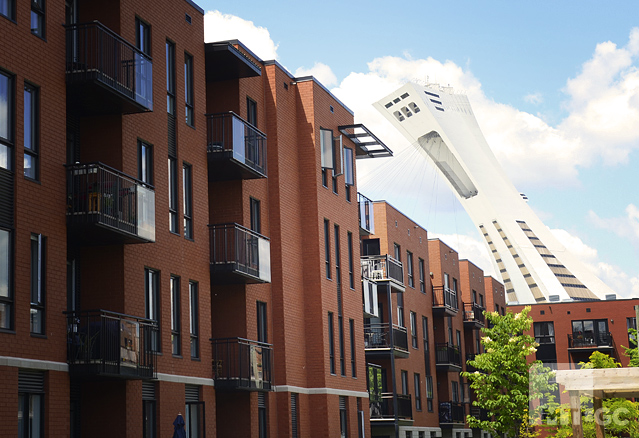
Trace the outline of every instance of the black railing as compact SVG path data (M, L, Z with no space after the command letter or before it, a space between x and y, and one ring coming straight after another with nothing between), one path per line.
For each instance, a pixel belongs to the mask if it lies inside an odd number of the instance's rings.
M464 303L464 322L476 323L479 324L484 325L485 319L483 312L485 309L479 305L475 303Z
M271 344L264 343L241 338L212 339L213 355L213 377L217 390L224 389L238 389L271 391L273 382L273 352Z
M433 308L445 308L454 311L458 311L458 304L457 293L453 290L444 286L433 287Z
M98 81L149 110L153 110L153 100L152 61L148 56L99 22L95 21L90 23L77 24L66 26L66 64L67 80L69 84L81 82Z
M78 225L89 223L98 223L139 237L148 241L155 241L155 196L154 189L140 181L101 163L67 165L67 218L69 224Z
M374 214L373 203L370 199L358 192L359 221L360 229L366 234L374 234Z
M464 407L461 403L455 402L439 402L439 420L440 424L463 424L465 421L465 411Z
M385 323L377 323L373 324L364 324L365 348L368 349L387 349L391 348L390 329L389 324ZM392 326L393 346L394 348L408 353L408 340L406 328L394 325Z
M457 346L446 343L436 343L436 365L452 365L460 367L462 366L462 361L461 357L460 348Z
M388 255L370 255L361 257L361 262L362 278L363 278L375 281L381 281L392 280L397 283L403 288L404 284L403 266L401 262Z
M158 335L158 327L155 321L118 313L101 310L94 311L66 312L67 318L67 359L72 372L87 375L108 375L129 378L150 379L156 377L157 359L154 345Z
M207 150L210 154L225 153L229 154L236 160L264 176L267 174L267 152L266 135L233 112L213 114L207 115Z
M587 333L573 333L568 335L568 348L613 348L613 338L611 332Z
M472 406L470 415L476 418L481 421L487 421L488 419L488 413L485 409L474 406Z
M233 272L240 273L259 281L270 282L270 244L269 239L236 223L209 225L210 239L210 258L211 270L212 274Z
M371 420L389 419L393 419L396 417L403 420L413 420L412 409L411 395L396 394L397 400L397 414L394 410L394 393L382 393L381 402L370 402L370 414Z
M473 366L468 364L469 361L474 361L476 357L476 354L474 353L466 353L465 357L466 363L466 371L471 372L477 371L477 369Z

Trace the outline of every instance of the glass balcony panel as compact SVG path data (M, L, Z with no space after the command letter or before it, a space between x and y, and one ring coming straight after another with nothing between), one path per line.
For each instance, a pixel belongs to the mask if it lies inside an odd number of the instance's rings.
M373 203L370 199L358 192L359 219L360 229L360 235L369 235L375 233L374 228L374 214Z
M213 353L213 377L217 390L238 390L261 391L270 391L272 387L273 354L272 345L241 338L212 339Z

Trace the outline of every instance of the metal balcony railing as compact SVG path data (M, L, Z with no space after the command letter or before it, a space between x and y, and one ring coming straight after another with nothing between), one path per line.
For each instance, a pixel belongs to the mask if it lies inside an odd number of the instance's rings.
M457 402L452 402L449 401L445 402L439 402L439 420L440 424L463 424L465 421L465 411L464 407L461 403Z
M369 235L375 233L374 228L374 212L373 203L370 199L358 192L359 221L360 230L360 234Z
M404 288L403 263L388 255L370 255L361 257L361 262L362 278L374 281L383 281L392 280L402 288Z
M88 376L106 376L143 379L156 378L157 359L156 355L158 335L158 327L156 321L140 318L134 316L101 310L66 312L67 318L67 359L70 366L71 372Z
M153 107L153 96L152 63L151 58L99 22L95 21L90 23L75 24L66 26L66 63L67 83L72 86L77 83L98 82L124 97L133 101L143 109L151 111Z
M233 112L228 113L212 114L207 115L207 151L211 157L219 155L224 158L232 159L256 173L256 177L267 177L267 150L266 135Z
M466 353L465 357L466 363L466 371L471 372L473 372L477 370L475 367L468 364L468 361L474 361L476 356L476 354L474 353Z
M391 329L388 323L377 323L373 324L364 324L365 349L391 349ZM405 327L394 325L392 325L392 347L398 350L408 353L408 342L407 331Z
M67 165L67 221L70 226L80 226L88 224L97 224L138 238L145 241L151 242L155 241L155 193L152 187L115 169L100 163Z
M457 292L451 289L444 286L439 286L437 287L433 287L433 308L443 308L448 309L452 311L457 312L459 307L458 305Z
M595 349L599 348L608 349L614 347L612 334L609 332L599 332L597 333L589 332L568 334L568 348L574 348Z
M396 417L401 420L413 420L411 395L396 394L397 400L397 414L394 410L394 393L382 393L381 402L370 402L370 416L371 420L388 420L393 419Z
M237 390L271 391L273 382L273 352L272 345L242 338L225 338L223 339L212 339L213 355L213 374L216 390L222 390L226 389Z
M210 257L211 271L214 281L216 276L222 277L228 274L236 274L244 277L247 282L270 282L271 278L270 261L270 243L269 239L236 223L209 225L210 239Z
M485 318L483 313L485 309L479 305L475 303L464 303L464 323L473 323L478 324L483 326L485 322Z
M471 409L470 415L480 420L481 421L487 421L488 419L488 413L485 409L474 406L472 406Z
M460 350L458 346L447 344L449 343L436 343L436 365L450 365L457 366L461 368L462 362Z

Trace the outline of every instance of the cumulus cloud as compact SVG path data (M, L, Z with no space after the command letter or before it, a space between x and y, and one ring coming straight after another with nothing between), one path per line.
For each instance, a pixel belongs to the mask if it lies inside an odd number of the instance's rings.
M279 45L274 43L267 28L255 25L252 21L248 21L236 16L228 14L224 14L216 10L207 12L204 17L204 34L205 42L212 42L238 39L260 58L263 60L278 60L277 50Z
M543 96L538 92L536 93L532 93L525 96L524 97L524 101L531 104L536 105L543 103Z
M493 277L500 279L495 273L488 250L482 241L469 235L455 234L441 234L429 232L428 238L437 238L441 240L459 253L459 259L467 259L484 271L484 275Z
M590 222L599 228L611 231L612 232L623 239L632 243L635 247L639 247L639 208L633 204L629 204L625 210L626 216L607 218L600 218L593 210L589 211L588 216Z
M329 87L335 86L338 83L337 78L330 67L323 63L319 62L315 62L312 68L307 68L301 67L296 70L294 74L295 77L313 76L321 82L324 86Z

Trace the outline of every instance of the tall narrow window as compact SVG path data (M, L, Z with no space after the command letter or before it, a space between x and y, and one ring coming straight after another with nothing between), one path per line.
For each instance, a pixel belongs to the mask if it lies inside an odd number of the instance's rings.
M428 321L427 317L422 316L422 321L423 343L425 366L426 375L430 375L430 366L429 343Z
M257 338L258 342L268 343L267 322L267 303L259 301L257 301Z
M185 116L186 124L190 126L194 126L194 101L193 78L193 57L190 55L185 53L184 73L185 75Z
M143 423L143 438L154 438L157 436L156 431L156 393L155 382L149 381L142 381Z
M31 32L41 38L45 38L45 0L31 0Z
M178 226L178 214L177 210L178 198L177 193L178 189L177 184L177 160L173 157L169 156L168 161L168 176L169 182L168 186L169 200L169 230L174 233L179 233Z
M413 261L413 256L412 252L408 251L407 252L407 261L406 259L407 268L408 284L410 287L414 287L414 282Z
M147 184L153 185L153 149L151 145L144 142L138 139L138 179Z
M180 281L179 277L171 276L170 281L171 311L171 333L172 355L181 355L181 348L180 327L181 323L180 318Z
M353 241L353 235L350 231L347 234L348 257L349 280L349 285L351 289L354 289L354 276Z
M419 257L418 262L419 270L420 290L421 293L426 293L425 280L425 264L423 259Z
M339 344L339 348L340 358L339 356L340 364L340 372L342 376L346 376L345 355L345 347L344 324L344 319L340 309L338 316L338 324Z
M156 322L159 328L160 309L159 296L159 272L145 267L145 317ZM156 331L151 331L151 335L149 341L149 350L159 352L160 350L160 344L159 329Z
M44 237L40 234L31 234L31 288L30 321L30 331L34 334L45 334L44 326L45 306L45 289L44 285L45 273L45 266Z
M24 176L37 181L39 177L39 161L38 157L39 135L39 104L38 99L39 93L37 88L29 84L25 84L24 91Z
M166 56L166 79L167 101L167 114L175 115L176 80L175 59L175 44L169 41L166 41L165 58Z
M427 406L428 412L433 412L433 400L434 396L433 383L432 376L428 375L425 377L426 383L426 388Z
M334 225L335 249L335 257L336 261L335 264L335 268L336 278L338 285L341 285L341 265L340 242L339 227L338 225Z
M329 342L329 351L330 373L335 375L335 365L334 342L334 321L332 312L328 312L328 320Z
M291 393L291 434L292 438L299 438L299 416L298 409L299 411L298 400L298 393Z
M267 438L268 434L268 426L267 403L267 398L264 392L259 392L257 397L258 403L258 438Z
M343 396L339 396L340 419L340 433L341 438L345 438L348 436L347 405L347 399Z
M257 127L257 103L252 99L248 97L247 98L247 122L256 127Z
M417 328L416 313L411 311L410 314L411 335L412 341L412 347L418 349Z
M330 262L331 264L330 243L330 225L328 220L324 218L324 229L325 251L325 260L326 278L331 280L331 269Z
M0 0L0 15L5 17L11 20L15 20L15 0Z
M250 200L250 224L251 230L261 234L261 205L260 201L256 199L251 197Z
M136 27L136 47L145 54L149 56L151 51L150 36L150 26L146 23L136 17L135 21Z
M403 395L407 395L409 394L408 381L408 372L405 370L401 370L401 385L402 393Z
M0 118L0 167L8 170L12 170L12 162L13 152L12 154L14 117L13 108L14 103L13 92L13 77L6 74L0 71L0 114L7 115Z
M204 403L200 399L200 386L187 384L185 386L185 423L186 438L204 438L205 434L204 419L205 421Z
M324 187L328 187L327 178L328 170L334 168L334 152L332 130L320 129L320 141L321 157L322 179L322 184Z
M398 291L397 296L397 305L398 321L398 325L401 327L405 327L404 318L403 297L403 293Z
M354 184L354 169L353 150L349 148L344 148L344 172L346 200L351 203L351 188Z
M421 397L420 374L416 373L414 373L414 377L415 399L415 407L417 411L421 411L422 409Z
M401 262L401 247L399 244L395 243L394 244L394 257L396 260Z
M459 383L456 381L452 381L451 384L452 403L457 403L460 401L459 398Z
M192 166L183 162L183 205L184 227L184 238L193 239L193 216L192 181Z
M39 438L44 437L44 410L45 406L44 401L45 395L44 390L45 386L44 382L45 378L45 373L40 371L18 370L18 437Z
M356 355L355 340L355 336L354 319L349 319L350 340L351 368L351 373L353 378L357 377L356 376L356 363L355 359Z
M190 318L190 350L191 358L199 358L199 307L198 286L197 282L189 281L189 298L190 308L189 312Z
M11 262L12 249L11 234L9 230L0 229L0 329L13 329L13 305L12 282L12 274Z

